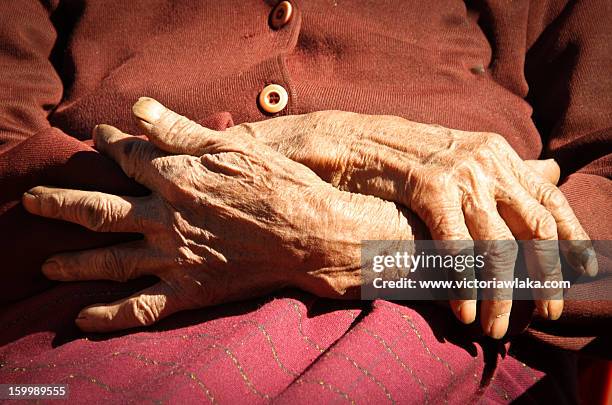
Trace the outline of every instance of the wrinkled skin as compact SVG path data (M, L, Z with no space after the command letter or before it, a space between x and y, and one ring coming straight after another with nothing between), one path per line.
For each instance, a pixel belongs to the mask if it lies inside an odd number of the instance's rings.
M287 116L259 122L242 124L220 133L204 129L190 121L173 113L152 99L142 98L134 107L134 113L154 144L168 152L198 154L210 144L229 137L245 142L252 138L264 143L288 157L309 167L325 180L343 190L375 196L402 204L416 213L425 223L433 239L444 241L463 241L566 240L564 255L579 273L593 275L597 274L597 263L588 237L562 193L554 185L559 179L559 169L554 161L523 161L501 135L489 133L473 133L413 122L394 116L374 116L338 111L323 111L297 116ZM531 277L540 280L562 280L560 261L550 259L559 257L555 244L547 243L544 249L531 245L526 246ZM511 279L518 248L514 243L493 244L480 243L475 248L489 251L488 276L502 275L504 279ZM485 332L495 337L501 337L506 332L512 301L505 299L496 299L483 302L481 319ZM459 319L466 323L472 322L476 315L476 301L452 301L451 307ZM537 300L536 305L544 318L556 319L562 314L563 300ZM502 290L498 296L507 296Z
M423 220L434 240L464 240L564 239L577 241L564 253L580 273L596 274L597 268L588 238L560 191L550 183L558 180L558 167L552 162L523 162L500 135L457 131L389 116L367 116L333 110L239 125L221 133L203 128L145 97L134 105L134 112L151 142L163 151L180 155L169 156L142 140L132 138L108 126L99 126L94 136L97 148L117 160L126 173L153 190L152 196L140 200L72 190L37 188L24 196L24 204L31 213L73 221L100 231L128 231L145 233L145 241L119 247L53 257L42 269L48 277L61 280L90 279L125 279L153 273L161 278L160 284L125 301L84 309L76 323L83 329L104 331L146 324L179 310L248 297L285 285L294 285L322 296L347 296L359 283L359 242L363 239L410 239L423 233L417 220L406 221L410 214L371 195L407 206ZM482 303L481 321L485 333L500 339L507 331L511 300L489 300ZM541 280L561 278L559 260L550 263L551 254L534 249L529 260L531 273ZM489 274L512 273L516 256L516 244L491 256ZM470 299L450 303L457 317L468 324L476 318L476 303ZM553 319L559 318L563 304L561 300L540 300L536 303L543 316ZM336 187L361 194L340 191L323 182L316 174Z
M263 294L281 286L295 286L322 296L332 297L355 296L360 284L360 244L362 239L413 239L413 234L407 218L394 204L374 197L340 191L322 180L308 168L255 141L238 143L230 139L223 140L202 151L202 156L167 155L148 142L125 134L110 126L101 125L96 128L94 138L96 147L116 160L127 174L151 189L152 195L144 197L122 197L93 192L37 187L24 194L23 203L30 212L77 223L95 231L114 232L138 232L144 234L145 240L89 251L56 255L44 264L43 271L49 278L63 281L104 279L122 281L149 274L160 277L159 283L127 299L107 305L98 305L82 310L76 322L84 331L107 331L151 324L175 311L201 307Z

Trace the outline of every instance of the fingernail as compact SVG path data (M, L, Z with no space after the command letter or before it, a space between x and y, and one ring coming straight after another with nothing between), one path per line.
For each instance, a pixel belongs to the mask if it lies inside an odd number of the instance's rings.
M92 332L92 324L91 320L87 317L82 315L80 313L75 320L75 324L76 324L78 328L85 332Z
M23 204L29 211L37 207L39 202L38 197L38 196L28 191L23 194L22 198L22 202Z
M160 119L165 109L163 105L157 101L151 98L147 97L142 97L133 105L132 110L134 115L139 118L150 123L154 123Z
M598 272L598 265L595 252L592 247L584 250L581 255L581 262L584 270L587 275L591 276L596 276Z
M44 275L48 278L52 280L61 280L62 276L62 271L61 266L56 260L50 259L45 262L42 267L42 271Z
M469 324L475 321L476 315L476 302L471 300L465 302L461 304L458 310L459 315L459 319L465 324Z
M110 331L107 324L112 318L112 314L110 310L107 306L100 304L101 305L87 307L80 311L75 320L76 325L83 331L88 332L103 332Z
M496 316L491 325L488 335L495 339L501 339L506 333L508 328L509 320L509 313L503 313L505 314L500 314Z
M106 136L115 134L120 131L116 128L110 125L104 124L100 124L95 127L95 135L100 136Z
M563 300L550 300L547 305L547 310L548 314L547 318L550 320L555 320L559 319L562 313L563 307Z
M109 125L104 124L100 124L95 126L92 132L92 137L96 146L98 146L99 142L102 138L108 138L113 137L115 128Z

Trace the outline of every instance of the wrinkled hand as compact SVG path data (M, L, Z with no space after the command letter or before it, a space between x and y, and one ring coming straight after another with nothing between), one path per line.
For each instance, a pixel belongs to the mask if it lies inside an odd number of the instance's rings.
M168 155L142 139L125 134L110 126L102 125L93 130L96 148L113 158L127 174L153 191L147 197L123 197L95 192L41 187L34 188L23 196L23 205L33 214L75 222L95 231L112 232L136 232L144 234L144 240L93 250L54 255L43 266L44 275L55 280L110 280L123 281L145 275L155 275L161 279L159 283L128 298L109 304L94 305L81 311L76 322L84 331L107 331L151 324L175 312L260 295L282 286L295 286L321 296L338 297L354 294L360 283L360 245L362 239L413 239L412 231L406 216L392 203L373 197L340 191L322 180L308 168L255 141L237 142L231 138L220 138L201 148L199 156Z
M167 152L199 155L213 146L231 139L246 144L255 139L268 145L288 157L309 167L322 178L341 189L375 196L400 203L414 211L425 223L434 239L444 241L555 240L560 239L570 241L562 253L579 272L593 275L597 273L597 264L589 239L562 193L553 184L558 180L559 170L554 161L540 162L524 162L500 135L489 133L473 133L416 123L394 116L370 116L338 111L326 111L297 116L289 116L235 126L221 133L205 129L190 121L171 112L152 99L142 98L134 107L134 112L152 142ZM539 281L562 279L559 259L551 263L550 257L558 257L557 245L548 243L546 249L531 248L527 253L530 274ZM484 300L481 309L481 319L485 332L496 338L505 335L512 301L508 299ZM503 244L503 251L489 252L488 275L512 275L517 254L517 244ZM450 303L457 317L468 324L476 317L476 302L472 300L458 300ZM536 304L541 314L550 319L557 319L562 311L564 301L540 299Z

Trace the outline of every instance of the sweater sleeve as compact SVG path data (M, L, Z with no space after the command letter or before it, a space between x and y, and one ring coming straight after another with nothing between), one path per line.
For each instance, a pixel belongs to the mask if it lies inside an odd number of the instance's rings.
M525 63L525 73L529 88L528 98L534 110L533 118L543 138L545 158L551 157L557 160L562 170L562 189L591 239L612 240L612 229L609 225L612 209L610 202L612 195L612 62L612 4L606 0L595 0L587 2L539 1L533 0L529 17L528 50Z
M0 149L26 138L50 126L46 117L60 101L62 96L62 82L49 58L58 36L51 20L51 14L56 2L35 0L12 0L10 1L0 1Z

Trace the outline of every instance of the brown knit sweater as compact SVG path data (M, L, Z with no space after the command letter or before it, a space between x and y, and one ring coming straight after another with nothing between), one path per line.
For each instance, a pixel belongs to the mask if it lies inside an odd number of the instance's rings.
M94 125L105 122L136 134L129 107L140 95L152 96L179 113L198 120L218 112L230 112L235 123L263 120L270 117L257 104L258 93L269 83L281 84L289 93L288 106L276 115L305 113L318 110L336 109L375 114L393 114L413 120L466 130L496 132L504 136L524 159L552 157L558 160L563 173L561 188L592 239L612 239L611 215L612 175L612 2L605 0L582 2L535 0L461 2L457 0L407 1L292 0L292 19L278 30L270 27L270 16L276 0L173 1L167 0L13 0L0 2L0 152L51 125L78 139L87 140Z

